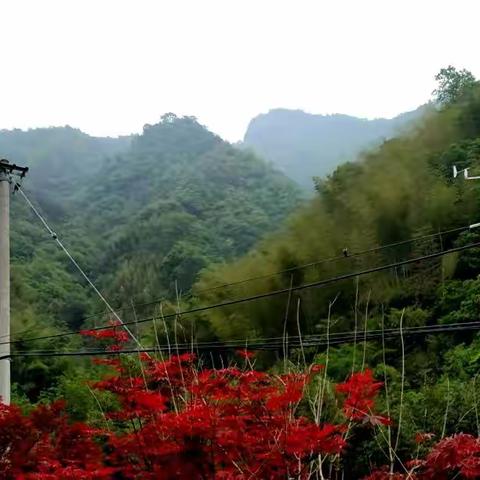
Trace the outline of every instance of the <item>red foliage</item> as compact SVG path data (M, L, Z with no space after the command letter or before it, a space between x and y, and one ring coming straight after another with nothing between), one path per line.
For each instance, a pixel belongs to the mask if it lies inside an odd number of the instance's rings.
M384 468L374 472L363 480L388 480L392 478L400 480L404 479L423 480L473 479L480 479L480 439L467 434L460 434L445 438L437 443L426 457L425 459L415 460L407 463L407 467L411 470L407 473L403 474L397 473L393 476ZM432 439L431 434L428 434L427 440Z
M146 359L142 377L127 377L120 364L115 365L119 374L96 384L97 388L105 389L115 393L121 401L122 410L112 414L116 420L138 420L138 429L127 428L109 438L112 453L108 457L108 462L121 470L124 478L228 478L283 478L287 475L306 477L310 460L321 454L336 454L342 451L344 443L338 428L331 425L320 426L305 418L294 416L295 405L301 400L307 379L306 375L286 375L278 377L255 371L243 371L233 367L221 370L204 370L196 374L192 355L181 355L162 361Z
M121 327L121 323L117 320L113 320L109 322L110 326L115 328L109 328L98 330L93 329L91 330L83 330L79 333L84 336L88 336L92 337L96 339L103 339L114 340L116 343L108 348L112 351L119 350L119 344L126 343L130 338L127 332Z
M388 424L389 420L385 417L379 416L372 416L372 412L375 406L375 399L379 391L383 384L375 381L371 370L367 369L365 371L352 374L347 381L336 386L336 391L346 395L343 408L346 416L351 420L369 420L373 418L380 423Z
M219 370L206 369L197 373L194 364L195 357L188 353L161 361L147 356L142 359L142 367L135 376L119 359L99 362L112 367L116 373L94 384L95 388L111 392L118 398L120 409L106 414L116 422L115 431L98 431L80 423L69 424L64 414L62 403L39 407L26 417L17 407L2 406L0 412L0 470L2 478L46 480L56 478L94 479L110 478L121 473L121 479L216 478L307 478L311 461L321 455L340 454L345 444L339 426L319 425L306 418L294 414L310 375L294 374L276 376L252 370L243 371L235 367Z
M464 434L459 434L444 439L438 442L427 456L423 465L425 471L421 478L430 479L436 479L440 480L450 478L448 474L461 475L460 478L471 479L480 477L480 440L470 435Z
M208 369L196 371L194 354L183 354L160 360L144 354L136 366L116 359L96 361L112 368L114 373L93 384L94 388L110 392L117 398L119 408L105 413L113 421L111 429L94 429L82 423L70 423L64 412L64 405L59 402L35 408L30 414L24 416L18 407L0 405L0 479L38 480L68 479L97 480L118 478L123 480L148 479L261 479L311 478L311 465L319 456L340 455L345 451L345 425L317 424L312 420L296 413L311 378L323 370L321 366L313 366L304 374L275 375L232 367L220 370ZM372 472L366 480L425 480L459 478L471 479L480 477L480 440L468 435L460 434L442 440L436 444L425 458L405 463L409 472L391 473L385 467ZM374 412L376 397L382 385L374 379L371 370L355 373L335 388L344 399L343 410L347 421L378 427L390 423L389 419ZM128 340L123 331L114 329L86 331L85 335L100 339L114 340L113 348L121 349L120 344ZM432 439L431 434L418 434L416 440L420 443ZM251 358L250 353L242 349L238 354L245 359Z
M81 423L68 423L66 418L63 414L63 404L55 403L50 406L41 406L37 408L27 416L23 415L18 407L0 404L0 472L3 479L45 480L54 479L83 479L87 480L112 478L113 469L105 466L102 450L94 440L95 436L100 433Z
M247 360L251 359L255 357L255 353L246 349L240 350L240 349L235 352L239 357L240 357L246 360Z

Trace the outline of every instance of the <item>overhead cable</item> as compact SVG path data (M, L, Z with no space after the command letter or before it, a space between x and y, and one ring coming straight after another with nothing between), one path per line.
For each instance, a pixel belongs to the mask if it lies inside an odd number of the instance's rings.
M480 247L480 242L476 242L467 245L461 246L438 252L384 265L371 268L309 283L276 290L251 296L238 299L229 300L211 305L203 306L160 316L164 319L179 317L179 316L203 312L219 308L227 307L271 297L286 294L290 292L325 286L341 281L391 269L401 266L441 257L446 255ZM0 345L8 343L13 344L64 337L81 334L84 330L78 330L50 335L6 342L0 342ZM150 322L158 317L153 316L129 322L123 322L122 326L136 325L141 323ZM119 325L107 325L87 329L91 332L119 328Z
M350 253L347 256L343 255L332 256L286 269L256 276L246 278L239 280L210 287L196 291L191 289L185 294L197 296L209 292L236 286L263 279L270 278L281 275L332 262L356 258L369 254L423 240L431 238L467 230L479 227L480 223L450 229L433 233L423 235L404 240L378 246L363 250L358 252ZM158 304L165 301L165 298L159 298L148 302L136 303L131 306L116 308L117 312L127 311L136 308L144 307ZM108 313L106 310L83 317L83 321Z
M43 350L19 351L0 358L37 357L86 356L95 356L114 355L179 351L228 350L234 349L263 350L279 349L284 345L285 339L270 342L266 342L260 341L242 341L226 343L219 342L212 344L207 342L176 344L169 345L165 344L145 348L112 350L104 349L85 349L73 351ZM360 342L376 340L382 338L393 338L399 336L425 335L473 330L480 330L480 322L463 322L458 324L424 326L399 328L384 330L367 331L365 336ZM326 335L306 335L304 337L286 338L288 348L298 348L302 346L306 348L330 345L338 345L352 343L356 340L353 331L348 336L338 337L332 333L329 339Z
M16 188L31 209L41 222L52 238L63 251L90 286L98 296L108 309L138 346L141 347L141 344L133 333L123 321L98 289L93 282L73 257L68 250L60 240L57 235L48 224L45 219L35 207L23 190L22 186L18 183L16 183Z

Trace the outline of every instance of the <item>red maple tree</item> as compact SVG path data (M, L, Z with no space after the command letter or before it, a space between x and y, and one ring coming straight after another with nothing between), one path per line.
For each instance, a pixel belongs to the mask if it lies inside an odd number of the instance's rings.
M315 364L305 373L271 374L254 370L250 361L254 353L243 350L236 353L245 361L245 369L234 366L222 369L197 369L195 355L189 353L162 358L140 354L137 362L127 362L119 358L96 361L110 367L113 372L91 386L96 389L110 392L117 399L118 407L105 413L109 426L101 429L68 421L62 401L36 408L28 414L23 414L18 407L0 405L0 478L28 480L78 479L82 480L185 479L260 479L311 478L312 472L328 457L340 460L346 449L344 433L353 421L376 429L390 423L389 419L375 412L375 400L382 386L369 370L352 374L346 381L336 386L342 406L345 421L337 425L316 423L312 418L297 414L309 384L323 369ZM371 473L365 480L425 480L457 478L471 479L480 477L480 441L469 435L460 434L440 440L425 458L404 463L404 471L395 474L388 468L381 468ZM84 331L86 336L115 342L107 349L120 350L128 338L120 329L112 328L107 335L102 330ZM423 442L433 439L430 434L419 434L417 440Z

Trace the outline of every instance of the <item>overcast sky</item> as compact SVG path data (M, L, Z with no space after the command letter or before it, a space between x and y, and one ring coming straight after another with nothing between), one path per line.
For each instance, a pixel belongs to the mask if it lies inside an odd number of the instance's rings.
M241 139L251 118L274 107L297 108L314 113L344 113L368 118L389 117L414 108L428 100L435 85L433 77L440 68L449 64L468 69L480 78L479 33L480 3L476 0L378 0L316 0L39 0L0 0L0 128L72 125L94 135L118 135L141 131L144 123L155 123L164 112L193 115L212 130L230 141Z

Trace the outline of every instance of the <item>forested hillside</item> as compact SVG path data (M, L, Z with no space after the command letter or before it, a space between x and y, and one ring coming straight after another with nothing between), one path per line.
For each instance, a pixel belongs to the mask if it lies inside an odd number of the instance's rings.
M461 175L454 179L452 167L470 168L471 174L480 170L480 87L471 82L459 92L450 84L458 79L454 76L443 88L450 91L435 110L428 112L413 132L385 141L376 149L368 151L356 162L342 165L326 178L317 181L315 198L288 221L285 233L269 236L241 260L214 268L204 274L197 286L202 303L210 304L282 290L286 293L208 311L205 316L218 338L224 340L248 337L253 349L257 338L267 339L276 346L276 354L264 354L264 362L281 358L290 341L302 361L314 358L327 365L329 378L340 381L357 368L371 367L389 386L389 412L397 418L403 412L402 429L398 434L403 451L411 450L415 431L429 432L437 438L459 431L477 433L476 406L479 338L477 334L480 248L412 262L372 274L355 276L317 288L294 289L300 286L349 273L383 266L478 242L480 235L467 227L480 220L479 182L466 180ZM368 471L366 458L352 467L356 479ZM404 338L384 336L383 345L381 332L405 329ZM360 450L354 455L382 456L371 443L369 450ZM309 337L313 333L322 347L309 348ZM368 332L377 332L377 340L362 343ZM429 330L439 327L457 329L428 335ZM425 329L424 333L416 335L406 332ZM207 291L213 287L224 284L232 286ZM304 350L298 340L300 334L304 339Z
M298 110L276 109L260 115L251 120L244 138L244 144L260 154L300 185L309 190L313 190L313 177L322 177L333 172L336 167L342 163L355 160L363 151L373 148L385 140L401 133L424 114L427 107L421 107L414 111L405 113L391 119L379 119L369 120L341 114L325 115L315 115Z
M97 149L88 136L67 130L85 141L76 158L76 175L64 177L69 188L56 195L55 182L40 178L25 189L34 201L40 189L46 196L39 205L65 243L135 333L136 342L107 315L91 313L103 308L17 195L13 198L13 311L14 353L30 355L13 361L14 397L26 413L3 407L4 425L14 442L13 425L22 424L30 435L28 455L34 467L53 475L91 475L84 478L112 478L120 472L128 478L171 476L182 478L251 478L238 468L253 469L262 478L320 478L422 480L480 477L479 408L479 321L480 209L478 180L453 175L453 165L474 175L480 171L480 86L470 73L449 68L440 71L434 102L407 131L368 150L323 178L315 178L315 196L306 202L292 181L249 151L235 148L201 126L194 118L166 114L157 125L146 125L141 135L117 141L105 140ZM69 418L88 422L89 426L55 420L61 405L32 409L32 402L66 399ZM93 366L83 359L92 354L121 354L121 360L107 359ZM13 456L8 467L24 473L26 466ZM31 342L26 339L60 331L67 334ZM51 355L75 352L76 360ZM83 459L82 444L90 453L90 461ZM25 162L35 157L24 147ZM43 163L40 157L31 167L37 170ZM64 175L50 165L54 178ZM104 380L86 385L84 378ZM68 462L61 456L68 443Z
M461 97L427 113L412 132L383 142L381 146L363 154L357 162L345 163L324 179L316 179L316 196L287 221L285 231L267 237L245 257L233 263L214 268L203 276L199 288L257 277L264 277L232 287L231 291L220 290L209 294L216 297L235 295L237 287L242 294L276 289L304 283L324 277L427 253L475 238L476 231L447 233L443 236L436 233L478 222L480 215L478 199L478 184L474 181L467 181L461 176L453 178L453 164L459 169L469 167L472 172L480 168L480 89L472 87ZM421 306L423 301L434 302L435 295L444 296L448 279L450 288L471 274L476 252L456 257L452 256L426 265L415 265L396 271L359 279L364 298L369 297L372 304L384 303L399 306ZM235 314L227 321L221 312L210 315L220 334L230 335L238 328L245 330L247 324L255 334L281 334L283 324L277 320L283 315L284 301L276 303L278 310L264 309L254 302L245 307L235 307ZM355 282L344 282L336 285L301 294L303 326L312 333L324 319L330 301L339 294L334 309L347 317L343 321L349 322ZM303 268L296 268L316 260L336 258ZM389 248L377 248L404 240L402 245ZM379 249L363 256L354 254L373 248ZM427 234L433 234L418 242L413 239ZM284 273L270 275L278 270ZM432 311L424 319L431 318Z
M170 115L164 117L160 124L145 127L142 135L134 139L128 151L109 160L98 173L100 181L91 183L77 198L78 219L90 236L95 238L102 246L99 269L103 276L102 282L114 298L130 301L175 296L175 288L182 292L190 288L198 272L212 262L235 258L244 253L267 232L278 228L282 221L298 203L299 195L293 183L254 155L233 147L205 129L192 118Z
M24 184L26 191L48 220L69 245L74 246L75 255L88 271L92 271L95 249L82 234L81 226L76 223L76 211L71 205L71 200L82 187L97 179L96 174L107 157L115 155L127 148L130 142L129 138L110 139L92 137L70 127L27 130L0 131L0 156L18 164L31 167ZM31 212L19 194L14 194L11 200L12 314L12 331L17 339L54 333L69 327L79 327L84 316L94 305L87 287L52 240L36 217ZM22 385L24 392L35 396L54 381L55 376L65 371L65 362L54 359L34 360L14 365L14 379ZM18 349L39 347L36 342L15 345ZM47 347L49 343L43 342L42 347Z
M208 131L193 119L166 115L160 124L146 126L142 135L123 139L94 138L70 128L4 132L0 134L1 155L32 168L23 186L73 255L114 304L118 305L164 297L172 300L190 288L200 270L210 263L235 258L244 253L267 232L277 229L283 220L299 202L300 197L293 183L252 154L238 150ZM103 308L80 276L17 194L12 197L12 232L13 330L17 339L31 337L33 333L80 328L87 314ZM45 363L59 363L48 359L44 361L25 362L15 378L32 394L55 380L55 373Z

